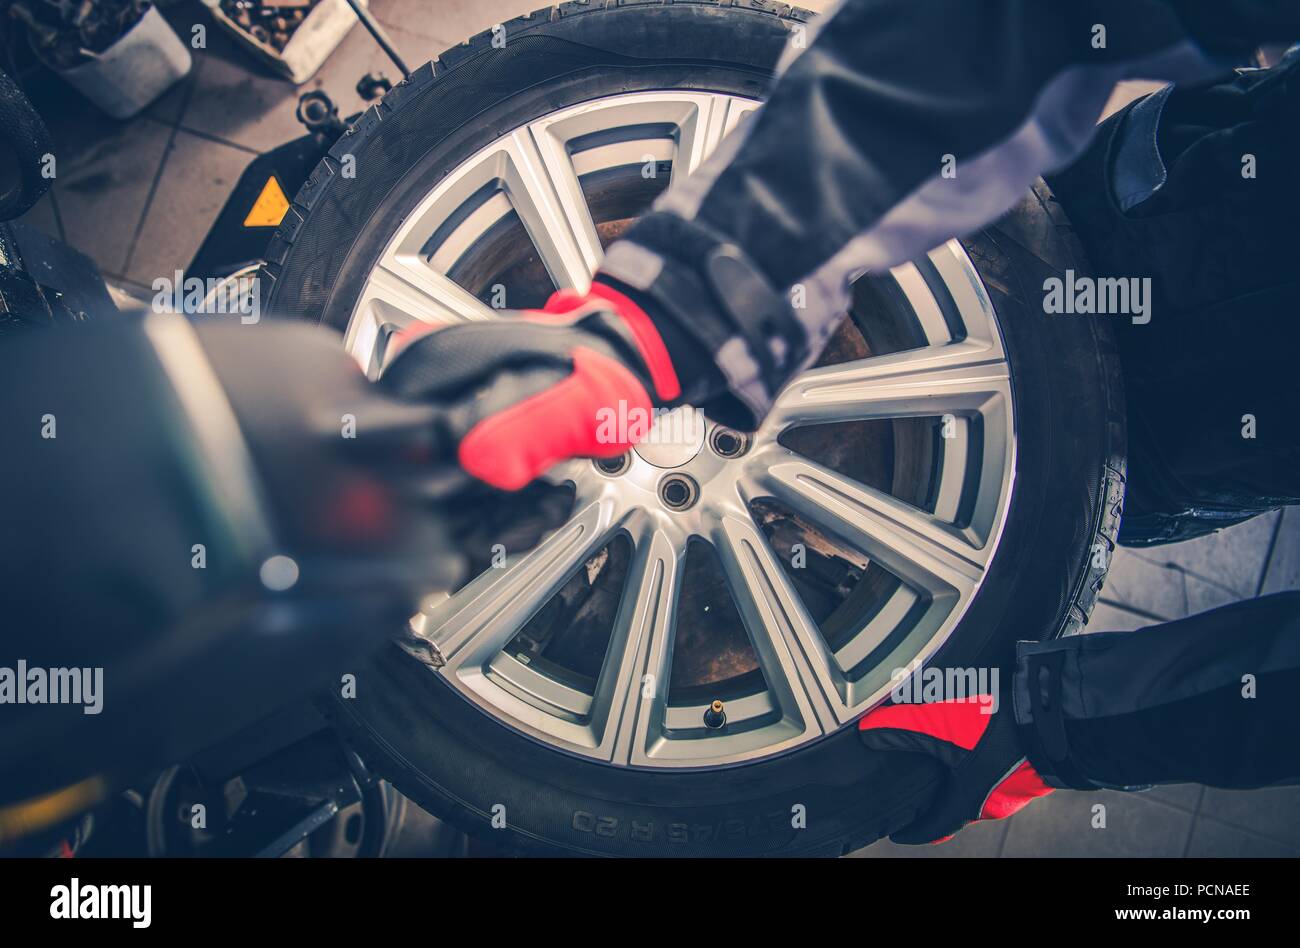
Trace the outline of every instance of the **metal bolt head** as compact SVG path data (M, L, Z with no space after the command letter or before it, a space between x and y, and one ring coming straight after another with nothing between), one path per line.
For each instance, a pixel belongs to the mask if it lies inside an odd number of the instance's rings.
M631 462L629 454L626 452L615 457L594 459L593 464L600 472L608 476L618 476L626 472Z
M739 457L747 451L751 443L748 435L722 426L715 426L710 436L710 444L714 452L723 458L732 458Z
M659 496L664 505L673 510L681 511L689 508L694 505L699 498L699 488L695 481L686 475L678 473L674 473L664 477L659 484Z

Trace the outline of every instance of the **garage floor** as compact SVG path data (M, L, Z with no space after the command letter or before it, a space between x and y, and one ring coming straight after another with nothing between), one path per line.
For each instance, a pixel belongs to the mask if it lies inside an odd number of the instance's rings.
M37 71L22 76L25 88L52 127L58 164L54 188L25 219L92 256L108 278L146 294L153 279L187 265L246 164L255 155L302 133L294 115L298 94L310 88L325 88L345 115L363 106L353 87L363 73L377 69L396 79L396 72L364 31L357 27L309 84L296 88L256 65L217 28L197 0L183 0L164 11L181 36L188 37L194 24L207 26L207 49L195 51L194 71L186 81L137 118L123 124L104 118L61 82ZM1010 821L978 825L939 847L902 847L881 841L856 856L1300 856L1300 787L1239 793L1176 785L1142 793L1058 793L1038 802ZM1275 513L1201 540L1139 552L1120 550L1090 629L1130 629L1195 613L1243 598L1300 587L1300 508ZM370 0L406 60L418 65L464 37L542 4L544 0ZM1094 805L1105 805L1105 827L1095 827Z
M867 857L976 855L981 856L1300 856L1300 787L1228 792L1194 785L1172 785L1137 794L1103 791L1093 793L1059 792L1037 801L1009 820L974 825L944 845L927 847L898 846L883 840L854 854ZM1269 514L1213 535L1183 543L1140 550L1118 549L1100 601L1088 627L1090 631L1129 630L1190 615L1246 598L1300 588L1300 506ZM1096 804L1105 806L1105 827L1094 827Z

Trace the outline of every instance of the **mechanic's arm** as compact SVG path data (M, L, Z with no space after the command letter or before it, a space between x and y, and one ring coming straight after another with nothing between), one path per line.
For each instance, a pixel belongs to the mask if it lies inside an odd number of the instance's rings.
M987 703L954 701L883 706L862 719L859 732L869 749L926 753L948 766L951 775L935 804L917 822L892 835L897 842L930 842L954 833L971 820L1005 817L1054 788L1140 788L1152 784L1190 782L1237 789L1300 783L1300 700L1300 592L1289 592L1234 604L1192 617L1135 631L1076 635L1052 642L1020 642L1010 698L991 715Z
M1195 782L1219 787L1250 788L1300 781L1300 699L1300 592L1289 592L1233 604L1209 612L1133 632L1086 634L1043 643L1020 643L1013 695L1014 712L1030 760L1051 785L1062 787L1129 787L1154 783Z
M1039 175L1069 163L1085 146L1116 81L1130 76L1184 80L1215 71L1202 49L1240 59L1255 40L1239 40L1222 24L1300 33L1300 14L1278 3L1203 3L1174 0L1090 0L1063 4L1015 0L849 0L815 23L815 36L779 77L765 106L688 179L670 188L609 252L597 278L638 301L659 326L682 384L682 400L705 406L715 418L751 428L785 381L815 358L847 309L850 278L866 269L881 270L914 258L949 238L971 232L1009 209ZM795 309L789 303L793 286L803 286L806 305Z
M515 489L566 458L615 456L646 433L625 425L615 434L597 429L601 414L646 418L655 407L689 403L705 408L714 420L740 428L754 428L783 384L816 357L847 308L850 276L899 264L995 218L1011 206L1039 175L1066 164L1083 150L1116 80L1135 75L1183 80L1216 71L1203 49L1226 61L1241 60L1259 39L1300 34L1300 12L1280 0L1090 0L1064 4L1018 0L851 0L819 21L807 49L777 79L767 104L689 177L673 185L609 252L588 293L560 292L543 312L493 324L415 327L381 381L405 399L433 398L453 407L449 432L464 470L494 486ZM795 285L805 306L790 305Z

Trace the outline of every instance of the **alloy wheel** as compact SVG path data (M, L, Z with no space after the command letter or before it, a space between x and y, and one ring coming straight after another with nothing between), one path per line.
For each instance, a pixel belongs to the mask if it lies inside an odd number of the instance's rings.
M562 751L624 767L718 767L786 752L847 725L888 694L895 673L932 657L963 618L992 561L1012 492L1016 447L1008 365L991 303L961 245L954 240L913 263L856 282L853 310L819 363L788 385L757 432L735 433L688 408L660 415L637 449L611 462L570 461L547 476L574 487L573 517L532 551L513 555L453 593L430 598L411 626L439 658L431 671L494 719ZM382 373L390 334L414 321L444 322L500 318L500 309L539 306L554 287L586 288L603 250L673 177L694 169L758 103L708 92L662 91L611 96L564 109L504 135L451 171L401 224L366 281L346 331L345 345L372 376Z

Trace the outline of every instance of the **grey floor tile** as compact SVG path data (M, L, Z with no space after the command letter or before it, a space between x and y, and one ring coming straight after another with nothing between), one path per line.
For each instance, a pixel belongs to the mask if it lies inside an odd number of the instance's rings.
M1290 590L1300 589L1300 507L1290 507L1283 512L1281 524L1267 569L1261 593L1267 594Z
M352 30L311 80L298 89L298 93L314 88L322 88L335 102L344 118L366 108L370 103L358 96L356 90L357 81L368 72L381 73L395 84L402 76L367 31L358 26ZM444 47L436 41L409 31L399 26L387 26L386 31L398 52L413 70L437 55Z
M447 30L442 13L431 0L370 0L370 10L385 29L403 29L443 48L450 46L462 39ZM405 56L407 52L399 47L399 52Z
M1200 811L1203 816L1276 839L1285 844L1300 848L1300 787L1280 787L1245 791L1238 791L1208 788Z
M173 129L166 125L146 119L117 126L112 133L95 141L71 162L60 161L55 190L66 242L94 259L102 271L121 273L126 265L128 250L135 235Z
M1142 549L1117 549L1104 591L1106 598L1123 605L1169 619L1179 618L1254 596L1261 578L1278 513L1274 512L1208 536L1181 543Z
M208 24L208 49L195 54L203 60L197 73L194 91L180 125L259 151L267 150L304 133L294 115L300 89L255 60L216 25L200 6L187 4L179 11L192 21Z
M1143 796L1190 811L1196 811L1205 788L1201 784L1172 784L1153 787L1149 790L1142 792Z
M1004 856L1153 857L1176 857L1183 854L1193 819L1192 813L1134 794L1103 791L1092 793L1061 791L1032 802L1012 819L1003 851ZM1106 828L1094 828L1092 807L1097 804L1105 805Z
M180 119L197 81L197 74L203 62L200 58L195 58L193 66L189 75L147 108L144 113L148 117L170 124L176 124Z
M1087 632L1122 631L1130 631L1150 625L1156 620L1127 610L1120 606L1103 600L1097 603L1087 625ZM1103 597L1108 593L1103 589Z
M444 47L453 45L498 23L548 7L547 0L371 0L370 7L379 21L386 26L399 28L441 43ZM824 12L835 0L801 0L796 5L815 12Z
M309 90L322 89L336 102L343 118L362 109L368 104L356 94L356 83L366 72L381 72L395 83L401 76L372 38L359 25L353 28L313 77L298 87L255 60L226 33L212 23L207 49L200 54L203 61L196 80L195 90L180 122L183 128L262 152L306 133L296 117L298 98ZM397 27L387 30L398 50L413 68L431 58L438 50L429 40ZM187 15L196 22L212 22L204 10L186 6Z
M1218 857L1223 858L1246 857L1295 857L1300 854L1300 850L1285 845L1275 840L1244 831L1219 821L1201 817L1195 823L1187 853L1188 857Z
M899 845L885 839L850 854L851 858L942 858L965 857L995 857L999 855L1008 827L1007 821L984 821L971 825L946 842L935 845Z
M371 7L377 17L386 27L402 29L439 42L445 47L454 45L494 25L548 6L545 0L435 0L371 0Z
M1197 539L1143 551L1157 559L1166 559L1200 579L1204 585L1221 584L1243 598L1255 595L1262 575L1269 547L1280 512L1275 511L1254 518L1246 522Z
M56 160L56 171L59 176L74 167L99 160L103 154L103 143L111 139L119 152L130 131L143 125L148 120L142 116L123 121L110 118L63 81L46 72L40 72L27 81L25 91L42 118L50 134Z
M1151 617L1146 624L1155 621L1165 621L1183 616L1188 612L1189 599L1186 587L1190 578L1163 565L1164 560L1154 558L1151 550L1136 551L1121 547L1116 550L1102 593L1105 599L1115 604L1136 610Z
M176 269L186 267L251 157L247 152L190 134L182 130L178 132L127 268L116 271L141 284L150 285L156 277L171 275Z
M106 282L114 284L124 291L144 294L143 301L147 303L154 298L155 293L150 285L130 278L120 274L111 274L105 273Z
M121 310L145 307L150 307L156 294L151 287L142 285L121 276L105 274L105 281L115 305Z

